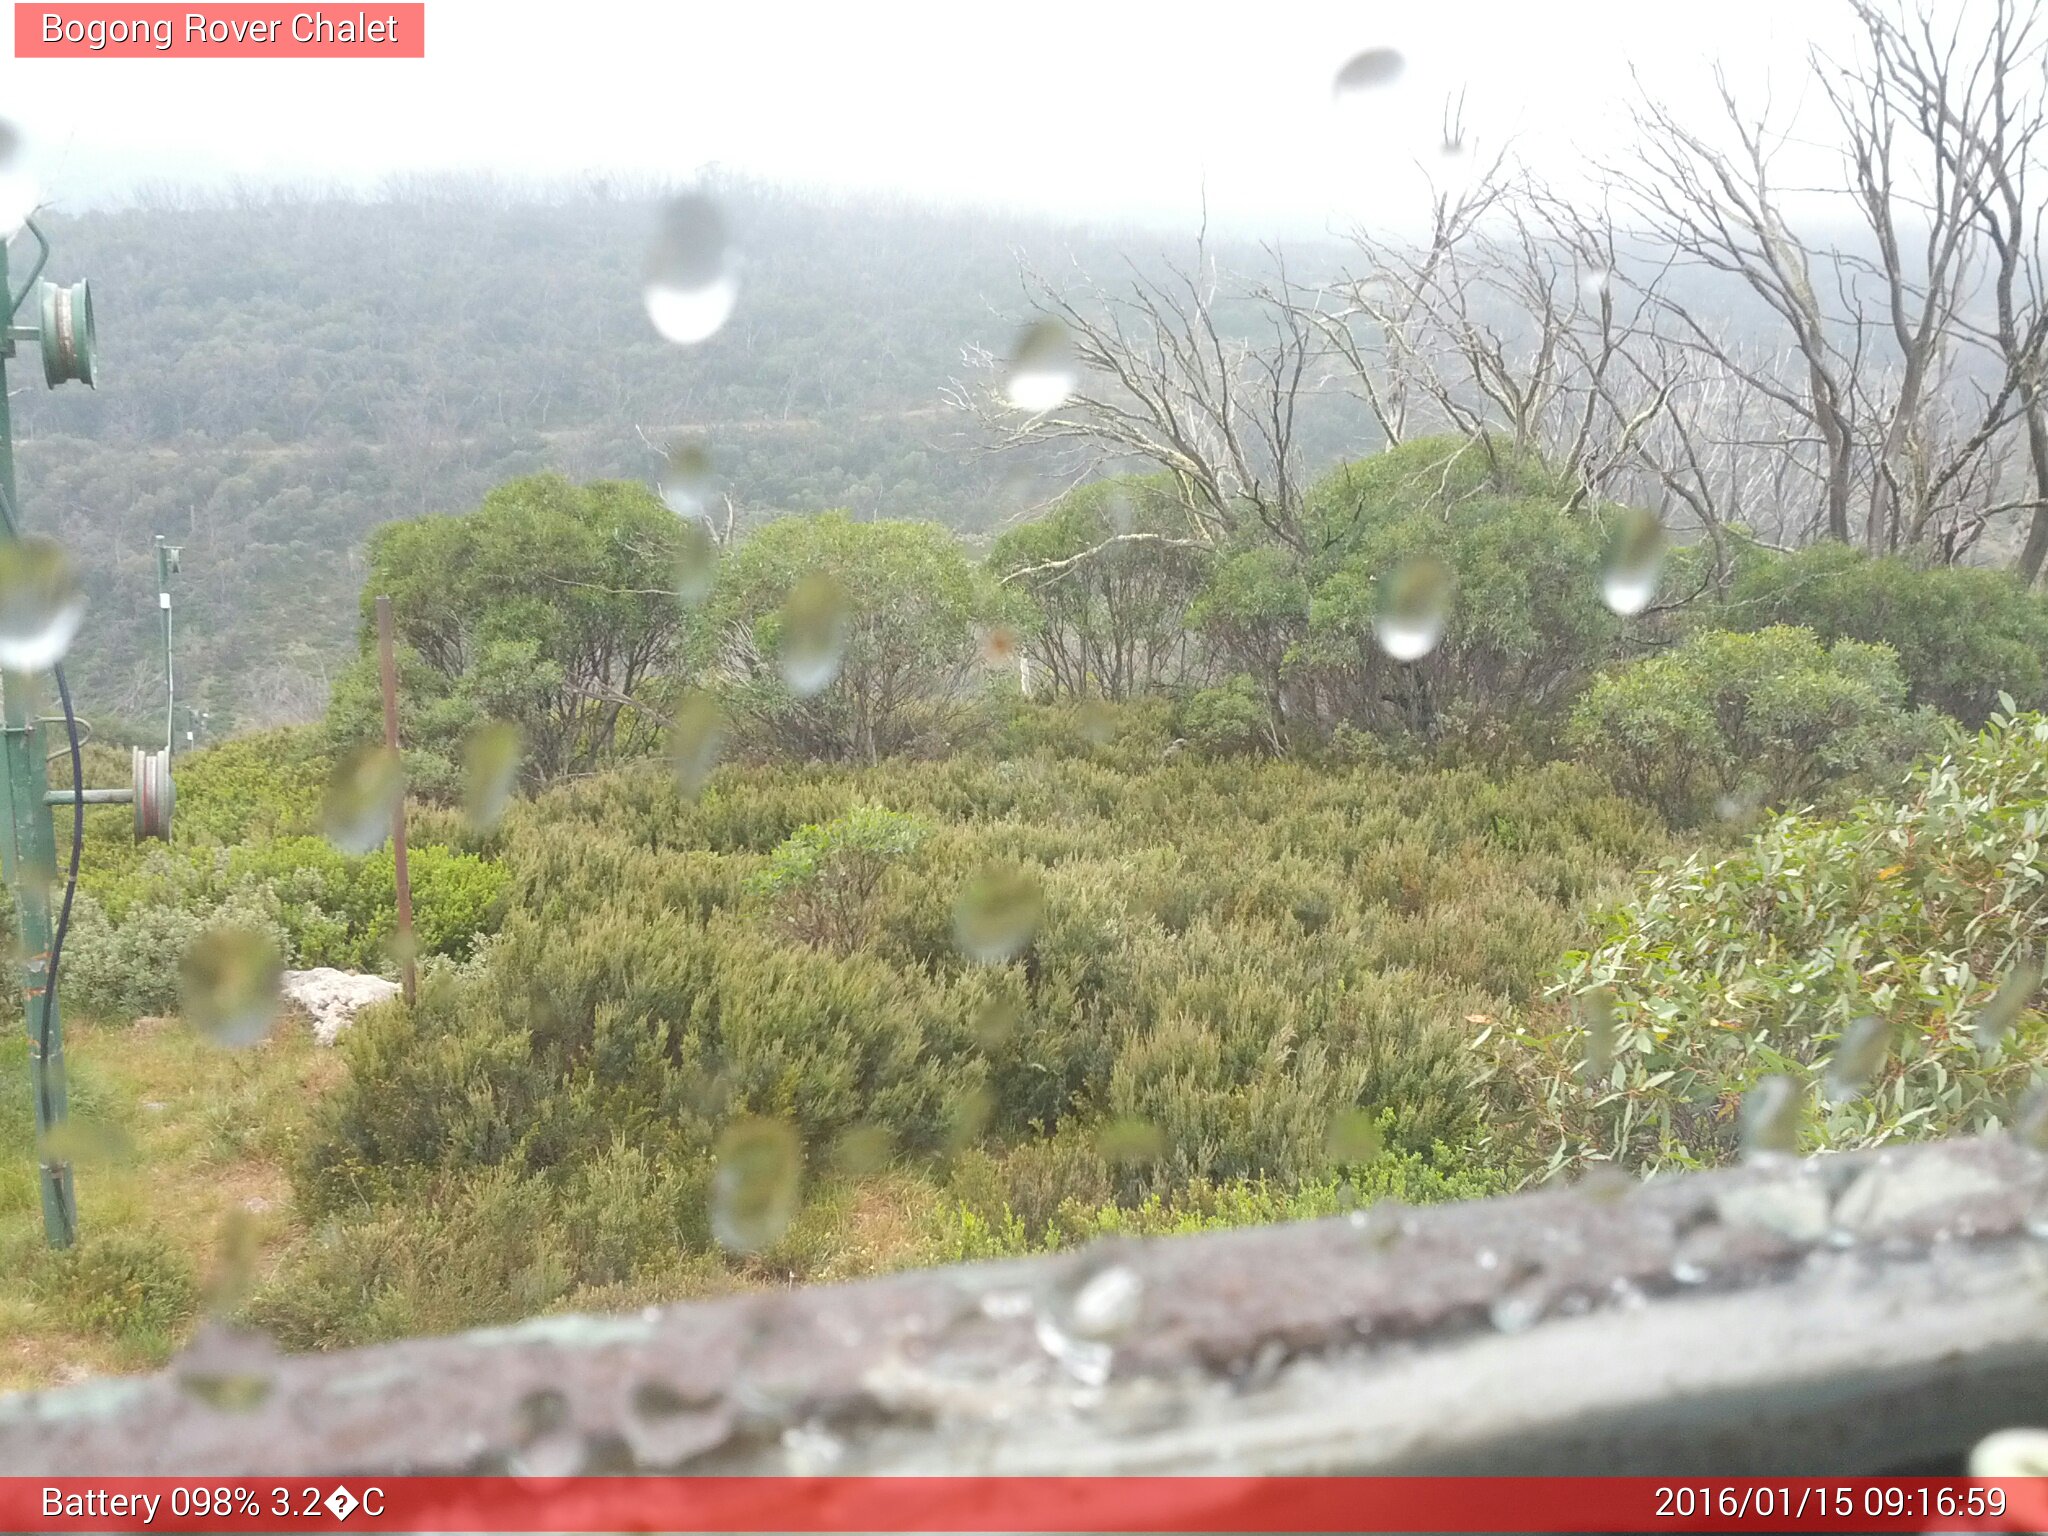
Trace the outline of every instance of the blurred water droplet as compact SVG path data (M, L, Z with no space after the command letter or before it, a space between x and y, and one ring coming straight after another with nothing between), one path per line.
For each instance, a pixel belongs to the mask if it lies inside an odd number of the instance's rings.
M85 600L68 557L55 541L37 534L0 542L0 668L10 672L37 673L47 670L65 655L84 617Z
M20 230L34 211L38 198L38 189L26 166L21 135L11 123L0 119L0 242L5 242Z
M217 1411L237 1414L252 1412L270 1398L276 1386L279 1354L273 1342L260 1333L211 1321L203 1323L173 1364L171 1373L181 1391Z
M839 1170L852 1177L869 1177L887 1168L893 1154L893 1140L887 1128L877 1125L856 1125L841 1135L835 1144L834 1160Z
M392 819L404 791L403 767L398 752L380 744L366 744L345 753L330 775L322 811L322 827L331 844L348 855L366 855L380 848L390 836Z
M1016 666L1020 648L1018 638L1014 630L1002 625L993 625L981 631L979 648L983 663L993 668L1007 668Z
M1113 1166L1145 1166L1158 1162L1166 1150L1164 1134L1156 1124L1141 1118L1125 1116L1106 1121L1096 1132L1097 1152Z
M1380 579L1376 592L1374 628L1379 645L1390 658L1404 663L1418 660L1434 651L1442 639L1449 609L1452 586L1450 572L1440 559L1425 555L1406 560Z
M1117 734L1118 715L1114 706L1103 700L1091 698L1082 701L1075 709L1075 725L1083 740L1092 745L1100 746L1110 743Z
M1574 998L1574 1007L1579 1023L1585 1034L1585 1047L1582 1060L1582 1071L1588 1082L1597 1084L1606 1077L1612 1065L1617 1032L1614 996L1607 987L1597 987Z
M1571 1186L1572 1190L1583 1198L1598 1204L1609 1204L1624 1198L1637 1186L1638 1180L1622 1169L1610 1163L1589 1164Z
M1999 1431L1978 1442L1971 1451L1967 1473L1974 1478L2048 1478L2048 1428L2012 1428Z
M1129 1265L1114 1263L1088 1267L1053 1289L1038 1307L1035 1331L1040 1346L1072 1377L1088 1387L1106 1383L1113 1360L1113 1341L1133 1327L1143 1306L1144 1282Z
M844 1458L846 1445L816 1420L786 1428L780 1437L785 1471L790 1476L806 1477L823 1475Z
M1525 1331L1542 1319L1550 1304L1548 1288L1534 1281L1527 1281L1499 1295L1489 1306L1489 1320L1498 1331L1511 1334Z
M956 902L953 915L956 943L970 958L983 963L1005 963L1023 952L1035 937L1043 912L1043 895L1038 879L1026 869L992 868L980 872L967 883Z
M202 1288L201 1300L204 1311L216 1316L229 1312L247 1296L254 1286L259 1258L260 1237L257 1224L247 1210L232 1210L223 1218L216 1241L213 1262Z
M2033 999L2042 982L2042 965L2038 958L2025 957L2013 965L2001 980L1993 996L1977 1014L1973 1022L1974 1040L1980 1052L1994 1054L2000 1051L2005 1039Z
M947 1120L944 1147L949 1154L958 1153L978 1141L990 1122L994 1111L994 1099L986 1087L978 1085L954 1094L946 1104Z
M1012 1320L1030 1315L1034 1309L1034 1303L1029 1291L1014 1289L988 1291L981 1297L979 1308L983 1315L993 1320Z
M1700 1262L1681 1256L1673 1259L1669 1271L1677 1284L1690 1286L1704 1283L1710 1276L1710 1270Z
M463 746L464 813L472 829L489 830L502 818L516 787L523 748L523 736L517 724L491 720L470 732Z
M1498 1253L1490 1248L1485 1248L1478 1251L1474 1257L1474 1262L1480 1269L1489 1271L1495 1269L1499 1266L1500 1260Z
M220 927L202 934L191 944L182 961L183 1007L187 1021L218 1043L235 1049L251 1046L264 1037L280 1011L283 963L272 940L262 932L238 927Z
M738 263L721 210L709 195L689 192L671 200L662 211L656 237L648 260L643 300L657 331L668 341L685 344L700 342L717 333L732 312L738 293Z
M1800 1095L1798 1087L1789 1076L1775 1075L1760 1079L1742 1098L1739 1115L1741 1144L1745 1156L1791 1154L1797 1151L1800 1114Z
M2014 1136L2021 1144L2043 1153L2048 1153L2048 1082L2035 1086L2024 1096L2013 1115L2010 1128Z
M1655 515L1644 509L1631 508L1620 514L1610 532L1603 561L1602 596L1607 606L1621 617L1641 614L1650 604L1656 593L1665 551L1665 533Z
M701 604L710 596L715 584L719 555L718 541L708 522L703 520L689 520L681 531L676 568L676 590L679 600L690 606Z
M839 674L848 632L848 597L842 585L830 576L815 572L799 580L784 603L777 661L786 684L799 697L812 697L827 688Z
M585 1448L581 1437L574 1431L568 1399L559 1391L546 1389L528 1394L517 1406L519 1445L509 1460L509 1471L516 1476L535 1478L566 1477L582 1471L585 1460Z
M74 1114L48 1130L40 1140L41 1156L47 1160L91 1168L112 1168L130 1164L134 1159L136 1150L132 1137L121 1127L92 1117Z
M1333 1117L1326 1138L1326 1153L1332 1164L1351 1165L1372 1162L1383 1152L1383 1134L1380 1115L1369 1109L1353 1107L1341 1111Z
M1581 291L1588 303L1596 305L1611 289L1611 273L1605 268L1596 266L1588 269L1582 276L1580 283Z
M1843 1104L1860 1095L1884 1066L1890 1051L1892 1031L1887 1021L1874 1015L1865 1015L1856 1019L1842 1032L1826 1070L1823 1086L1823 1099L1831 1105Z
M1364 50L1351 57L1339 70L1333 80L1333 95L1340 101L1351 99L1362 93L1375 91L1391 85L1400 79L1405 69L1405 57L1394 47L1380 46Z
M1024 1009L1017 999L1006 994L989 999L976 1013L971 1026L977 1042L984 1051L998 1049L1013 1037L1022 1023Z
M1030 323L1019 333L1002 376L1004 396L1013 408L1037 414L1059 408L1069 400L1079 381L1079 363L1067 330L1057 319L1045 318Z
M685 796L696 797L712 776L723 748L726 726L724 713L715 696L704 692L692 692L679 703L671 724L668 745L670 765Z
M730 1252L745 1255L769 1246L782 1236L795 1216L801 1179L802 1153L795 1129L779 1121L750 1118L730 1125L718 1140L710 1200L711 1227L715 1240Z
M715 492L715 477L710 453L703 444L692 442L680 442L671 446L666 456L659 484L659 492L665 504L678 515L692 520L705 518Z

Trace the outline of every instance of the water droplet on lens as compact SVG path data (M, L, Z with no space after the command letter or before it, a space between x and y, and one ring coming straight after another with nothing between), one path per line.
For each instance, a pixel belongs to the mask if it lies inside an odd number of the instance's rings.
M1745 1156L1793 1154L1797 1152L1801 1104L1798 1086L1787 1076L1775 1075L1760 1079L1742 1098L1739 1115L1741 1142Z
M730 315L738 294L737 255L730 241L724 216L713 199L703 193L688 193L671 200L662 211L659 228L649 257L643 300L657 331L668 341L686 344L700 342L715 334Z
M680 516L692 519L706 518L715 490L715 479L710 453L702 444L691 442L674 444L666 456L659 484L659 492L665 504Z
M834 1162L841 1171L853 1177L866 1177L880 1172L889 1165L893 1152L893 1139L885 1127L877 1125L855 1125L839 1137L834 1147Z
M1498 1331L1511 1334L1525 1331L1541 1320L1551 1303L1547 1288L1532 1281L1516 1286L1495 1299L1489 1307L1489 1320Z
M728 1251L744 1255L772 1245L787 1230L796 1213L803 1157L796 1131L783 1122L753 1118L734 1123L719 1137L710 1200L710 1218L714 1239Z
M1114 739L1117 733L1118 717L1115 707L1104 700L1090 698L1082 701L1076 708L1075 717L1076 727L1083 740L1092 745L1105 745Z
M1972 1478L2018 1478L2037 1479L2048 1477L2048 1429L2026 1427L2001 1430L1976 1443L1970 1454L1968 1472Z
M0 670L33 674L47 670L65 655L84 617L85 601L68 558L55 541L37 534L0 542Z
M849 622L847 594L839 582L824 574L812 574L799 580L783 606L778 658L781 673L790 691L801 697L813 697L831 684L839 675Z
M2031 1002L2042 982L2042 965L2038 958L2026 957L2015 964L2006 972L1993 996L1978 1013L1973 1022L1974 1040L1980 1052L1989 1055L2000 1052L2006 1037Z
M1620 616L1632 616L1644 612L1656 594L1665 548L1665 534L1655 515L1644 509L1628 509L1618 518L1609 536L1603 563L1602 595L1607 607Z
M404 790L403 768L398 753L384 745L368 744L351 750L341 759L330 776L322 813L324 835L343 853L364 856L381 847L390 836L392 819Z
M245 1298L254 1286L259 1257L260 1236L256 1222L247 1210L235 1210L228 1213L221 1224L213 1265L202 1288L202 1303L207 1313L217 1316L229 1312Z
M700 792L715 770L724 743L725 721L723 712L714 695L696 691L685 697L678 707L672 721L668 742L670 763L682 792L692 798Z
M676 593L681 602L693 606L700 604L709 597L715 584L719 553L718 542L707 520L687 520L682 529L676 569Z
M21 137L17 129L5 120L0 120L0 242L5 242L18 232L33 213L38 200L38 188L26 167Z
M1036 414L1053 410L1065 404L1079 383L1079 364L1065 326L1055 319L1047 318L1030 323L1019 333L1003 375L1003 392L1011 407Z
M1334 77L1332 94L1341 101L1361 93L1382 89L1398 81L1405 69L1405 57L1394 47L1379 46L1361 51L1346 62Z
M1611 287L1611 274L1607 269L1600 267L1591 267L1582 275L1580 286L1582 292L1588 303L1597 305Z
M1040 1346L1074 1379L1088 1386L1101 1386L1108 1378L1113 1360L1113 1342L1134 1324L1142 1308L1144 1288L1140 1276L1126 1264L1111 1264L1086 1269L1053 1290L1038 1307L1035 1331Z
M40 1142L41 1155L47 1160L87 1167L108 1168L123 1166L133 1161L136 1149L132 1138L120 1126L90 1117L74 1114L46 1131Z
M519 1443L508 1468L515 1476L543 1478L571 1476L584 1469L586 1447L574 1429L568 1400L560 1391L544 1390L529 1394L518 1405Z
M1379 1157L1383 1149L1383 1134L1380 1115L1369 1109L1351 1108L1339 1112L1332 1120L1326 1139L1326 1153L1332 1164L1347 1165L1371 1162Z
M1597 987L1574 999L1575 1012L1587 1038L1581 1067L1587 1080L1596 1084L1606 1077L1612 1064L1616 1037L1616 1020L1613 994L1609 988Z
M1375 635L1382 650L1391 658L1402 663L1417 661L1435 650L1442 638L1448 614L1452 586L1449 569L1436 557L1424 555L1403 562L1380 579L1376 589Z
M1158 1126L1147 1120L1134 1117L1118 1117L1103 1124L1096 1133L1097 1152L1113 1166L1145 1166L1156 1162L1165 1154L1165 1136Z
M251 1413L269 1399L275 1388L279 1356L275 1345L263 1334L214 1322L204 1323L173 1364L171 1373L180 1391L222 1413Z
M954 930L957 944L970 958L985 963L1005 963L1025 951L1035 935L1043 912L1042 889L1035 875L1020 869L988 869L968 881L954 908Z
M785 1472L790 1476L805 1477L822 1475L842 1460L846 1449L845 1444L815 1420L785 1428L781 1436Z
M2013 1116L2010 1127L2014 1136L2021 1144L2043 1153L2048 1153L2048 1084L2040 1084L2031 1089L2022 1100Z
M1865 1015L1854 1020L1842 1033L1826 1070L1822 1096L1831 1106L1845 1103L1861 1094L1884 1065L1889 1053L1892 1031L1887 1021L1874 1015Z
M488 830L500 821L516 787L523 748L522 734L517 724L494 721L479 726L468 735L463 747L464 811L469 824L477 830Z
M249 1047L264 1037L281 1008L282 960L268 935L249 929L224 926L202 934L187 950L181 966L184 1014L188 1022L220 1044L234 1048Z

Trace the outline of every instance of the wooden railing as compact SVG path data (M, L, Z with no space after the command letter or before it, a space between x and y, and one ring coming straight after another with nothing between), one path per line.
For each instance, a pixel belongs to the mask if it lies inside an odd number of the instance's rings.
M2048 1420L2048 1158L1997 1137L1636 1183L1624 1179L1426 1210L1382 1206L1351 1218L1132 1244L614 1315L549 1317L509 1328L284 1360L254 1339L209 1331L166 1372L0 1399L0 1472L169 1474L688 1471L1829 1473L1954 1469L1983 1434Z

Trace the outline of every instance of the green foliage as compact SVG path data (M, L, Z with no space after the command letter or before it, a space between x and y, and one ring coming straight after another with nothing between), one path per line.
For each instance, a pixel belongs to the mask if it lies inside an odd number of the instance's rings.
M959 695L976 662L975 624L995 610L994 597L954 536L936 525L891 521L863 522L835 513L774 521L749 534L723 561L716 587L692 633L691 657L720 691L748 746L790 758L865 759L946 745L966 721ZM836 680L812 698L793 695L778 669L786 602L802 580L821 577L835 584L843 603L844 637Z
M986 568L1020 597L1019 619L1028 656L1044 673L1041 696L1094 696L1122 700L1178 679L1189 663L1185 613L1204 576L1203 552L1189 546L1189 526L1171 482L1163 476L1130 476L1093 482L1068 493L1044 516L1005 533L991 548Z
M1596 944L1569 957L1562 987L1567 994L1602 993L1612 1000L1612 1036L1587 1093L1575 1073L1587 1031L1560 1023L1531 1042L1546 1074L1547 1098L1567 1133L1555 1160L1595 1154L1653 1167L1721 1161L1735 1147L1734 1104L1762 1076L1785 1073L1801 1083L1807 1102L1802 1145L1810 1151L1982 1130L2007 1111L2048 1052L2048 1023L2032 1003L2048 929L2048 718L1996 716L1980 736L1915 774L1903 797L1870 799L1837 822L1792 814L1772 821L1745 852L1716 862L1693 856L1662 866L1601 923ZM1869 1080L1826 1095L1822 1078L1846 1030L1863 1017L1877 1018L1890 1048Z
M1668 652L1637 661L1597 679L1574 710L1569 735L1577 755L1606 771L1623 790L1647 800L1673 821L1698 822L1717 812L1801 804L1826 791L1881 779L1939 738L1936 720L1905 708L1906 684L1890 648L1844 639L1824 647L1810 630L1777 627L1752 633L1701 631Z
M386 525L370 541L370 575L362 593L361 659L337 684L329 715L329 737L338 746L382 736L376 679L374 596L391 596L397 635L406 652L401 729L415 791L449 794L459 785L459 740L482 719L508 721L522 731L526 782L539 784L653 746L660 732L642 705L678 657L686 612L675 594L682 525L645 486L609 481L578 487L557 475L539 475L498 486L473 512Z
M1197 690L1176 709L1174 724L1181 738L1200 751L1212 755L1256 753L1268 747L1273 738L1270 718L1252 677L1240 674L1218 687Z
M866 939L871 925L870 906L889 867L917 850L930 835L930 826L918 818L872 806L862 806L829 822L805 824L783 841L747 882L749 889L775 900L792 932L806 942L850 951Z
M1789 555L1749 550L1739 562L1725 602L1710 613L1709 622L1730 628L1759 629L1776 625L1802 625L1826 641L1847 638L1888 645L1897 653L1912 704L1933 707L1975 729L1997 710L2000 693L2011 696L2022 709L2048 704L2048 605L2009 572L1961 566L1925 567L1899 556L1872 557L1835 542L1823 542Z
M89 1232L74 1248L49 1257L38 1267L36 1285L39 1294L54 1304L73 1327L134 1337L167 1335L187 1321L196 1309L199 1288L189 1261L160 1234L144 1229L98 1235Z
M504 833L510 904L500 932L468 963L427 977L418 1009L367 1016L343 1041L349 1076L327 1101L297 1174L300 1208L328 1234L301 1252L311 1289L282 1273L272 1297L307 1296L292 1336L326 1341L515 1314L538 1294L568 1299L591 1287L698 1285L728 1269L709 1249L707 1162L723 1128L742 1115L783 1121L801 1137L812 1182L788 1239L749 1262L779 1276L839 1272L863 1203L832 1181L838 1147L851 1132L886 1141L931 1254L1003 1248L1013 1220L1029 1243L1275 1213L1349 1178L1358 1197L1436 1198L1512 1183L1522 1155L1486 1088L1475 1037L1533 999L1576 930L1574 907L1658 845L1652 826L1581 771L1563 765L1492 780L1472 771L1331 770L1257 759L1171 760L1105 738L1009 759L896 760L871 770L784 766L724 772L693 799L653 768L568 784L514 810ZM954 904L977 871L1025 869L1043 891L1043 916L1025 951L1009 964L976 963L955 947ZM831 883L855 858L882 872L861 884L859 941L828 943L761 912ZM508 1210L502 1238L463 1228L496 1250L456 1262L444 1293L432 1281L443 1223ZM1384 1129L1385 1164L1333 1165L1332 1127L1365 1108ZM348 1313L346 1297L388 1291L397 1299L371 1323ZM1069 709L1045 708L1046 737L1064 743ZM975 1237L946 1210L965 1203L987 1230ZM980 1158L991 1171L973 1191L959 1183Z
M217 928L243 926L268 935L291 966L378 971L390 965L396 903L394 859L388 846L364 857L345 855L309 830L320 802L327 764L308 729L262 733L188 754L177 759L178 805L172 845L134 843L127 810L89 815L86 851L62 968L67 1004L93 1016L120 1021L174 1012L179 1004L179 962L194 939ZM458 819L418 824L409 855L418 953L461 959L497 924L510 881L502 866L478 853L450 846L442 837L474 841Z

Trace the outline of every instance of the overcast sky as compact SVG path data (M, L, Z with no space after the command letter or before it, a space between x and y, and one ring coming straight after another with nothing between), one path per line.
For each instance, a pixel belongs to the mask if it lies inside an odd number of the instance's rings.
M1783 98L1794 96L1807 43L1842 37L1843 0L1439 0L1426 4L1091 0L1084 4L708 4L607 0L429 0L425 61L0 60L0 111L26 135L45 195L71 205L116 198L140 182L337 179L364 185L396 172L488 169L521 177L562 178L603 171L681 179L709 161L785 179L1107 218L1190 219L1205 190L1212 217L1233 226L1287 229L1350 220L1418 199L1417 156L1435 162L1445 93L1465 90L1468 125L1481 146L1512 134L1524 156L1566 185L1584 156L1626 144L1619 120L1632 61L1665 100L1707 108L1708 62L1722 56L1753 87L1768 74ZM1360 108L1333 106L1330 81L1348 57L1375 45L1399 47L1409 63L1401 82Z

